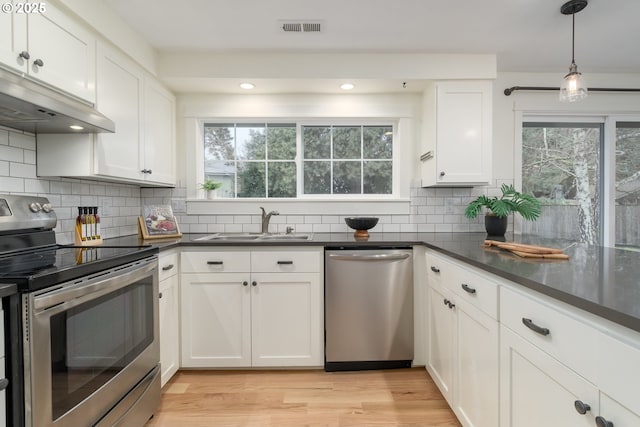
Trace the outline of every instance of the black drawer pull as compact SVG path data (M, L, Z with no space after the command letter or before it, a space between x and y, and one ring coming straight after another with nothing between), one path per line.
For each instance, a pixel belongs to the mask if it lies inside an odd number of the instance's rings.
M444 305L448 305L450 302L448 299L444 299Z
M242 284L244 286L248 286L248 282L247 281L243 281Z
M467 293L474 294L476 293L476 289L469 287L468 285L463 283L461 286L463 290L467 292Z
M432 271L436 273L440 273L440 269L434 266L432 266L430 267L431 271Z
M584 415L589 411L591 410L591 406L579 400L574 401L574 406L576 410L579 414Z
M286 261L279 261L281 260L277 261L277 264L280 265L293 265L293 261L290 260Z
M160 300L163 296L163 293L161 292L159 292L158 296Z
M257 286L257 281L252 281L252 286L255 286L253 287Z
M448 303L448 307L451 309L455 308L455 304L453 304L453 303L449 301Z
M0 379L0 391L4 390L8 387L9 383L9 381L7 378L4 378Z
M168 271L174 268L174 265L173 264L169 264L169 265L162 267L163 272L164 271Z
M546 336L550 334L550 330L546 328L541 327L535 324L531 319L523 318L522 319L522 323L528 328L535 332L544 336Z
M614 427L614 426L613 422L611 422L600 416L597 416L595 419L597 427Z
M207 261L207 264L210 265L223 265L223 261Z

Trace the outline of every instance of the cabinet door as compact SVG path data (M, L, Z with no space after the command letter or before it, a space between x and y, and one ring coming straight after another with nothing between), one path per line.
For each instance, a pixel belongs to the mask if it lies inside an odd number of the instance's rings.
M97 87L97 109L116 123L116 133L109 134L101 133L96 136L95 162L97 174L132 179L142 180L146 177L142 172L143 167L142 152L142 109L143 75L139 68L121 54L103 44L98 44Z
M449 294L437 288L429 287L429 293L428 332L427 363L426 367L434 381L447 401L451 404L453 396L452 394L454 361L455 313L445 302L451 299Z
M258 273L252 275L252 311L252 366L322 366L324 361L323 347L323 319L322 315L323 301L323 292L319 273Z
M239 273L196 273L181 275L181 335L182 347L181 358L183 367L251 367L251 295L249 281L249 274Z
M492 99L491 82L442 82L437 84L436 95L436 141L437 183L488 183L491 170Z
M616 427L635 427L640 426L640 415L634 413L604 393L600 393L600 415L603 419L612 423Z
M150 78L145 78L144 104L144 169L148 170L145 176L145 180L170 185L175 185L175 131L174 127L175 119L174 96Z
M179 367L179 295L178 276L174 275L160 282L159 288L161 295L159 303L159 324L160 346L161 380L161 386L164 386L167 382L177 371Z
M537 427L546 425L568 427L591 427L595 425L595 414L599 414L599 397L596 387L544 352L503 326L500 329L501 350L500 361L501 374L500 379L500 427ZM580 401L590 406L590 410L583 415L579 414L574 406L576 401Z
M26 14L21 14L15 13L0 13L0 63L6 66L25 73L27 70L28 61L23 58L18 54L23 51L27 51L27 43ZM15 6L18 1L5 1L2 3L11 3Z
M498 426L499 414L499 342L498 338L499 328L497 321L471 305L457 298L455 307L456 317L456 343L454 400L453 410L466 427L491 427Z
M47 2L45 13L28 14L28 51L30 55L28 70L29 75L74 95L91 102L95 102L95 39L91 33L62 12ZM36 65L39 59L42 65Z

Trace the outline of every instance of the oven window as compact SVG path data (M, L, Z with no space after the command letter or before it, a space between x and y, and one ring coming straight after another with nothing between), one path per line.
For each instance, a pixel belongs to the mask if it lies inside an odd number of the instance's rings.
M153 310L153 289L151 279L149 278L51 317L50 321L52 372L52 413L54 421L90 395L115 376L153 342L154 337Z

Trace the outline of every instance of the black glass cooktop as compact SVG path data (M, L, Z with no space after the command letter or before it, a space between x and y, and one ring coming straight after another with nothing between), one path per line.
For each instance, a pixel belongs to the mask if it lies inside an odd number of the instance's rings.
M0 255L0 283L16 283L21 292L36 290L91 274L141 259L157 253L159 249L149 246L109 246L87 247L61 246L56 246L8 254Z

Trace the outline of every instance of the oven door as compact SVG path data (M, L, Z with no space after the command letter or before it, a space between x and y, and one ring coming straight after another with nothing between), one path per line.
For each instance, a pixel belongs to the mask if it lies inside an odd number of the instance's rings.
M25 417L27 426L40 427L85 426L94 425L139 383L159 364L158 323L158 281L157 258L153 257L76 281L59 285L25 296L26 315L24 332L25 364Z

